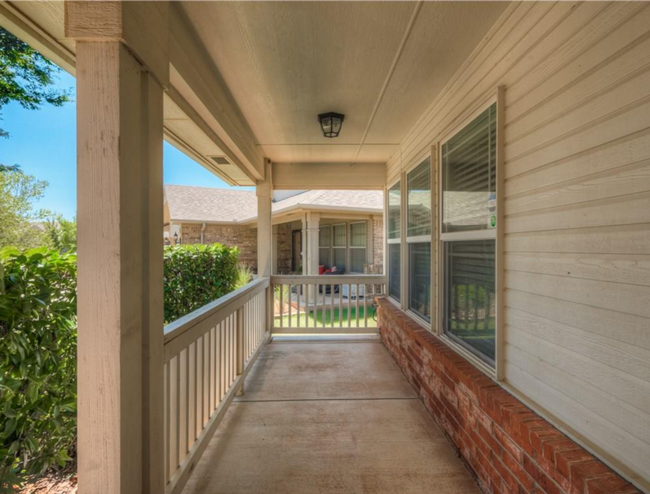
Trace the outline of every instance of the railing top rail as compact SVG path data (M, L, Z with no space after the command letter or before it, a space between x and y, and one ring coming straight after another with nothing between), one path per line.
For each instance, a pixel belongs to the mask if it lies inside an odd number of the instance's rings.
M269 278L260 278L252 281L246 285L188 314L169 324L164 327L164 344L166 345L173 340L207 319L220 312L227 316L234 311L245 304L250 297L269 287Z
M271 284L284 284L317 283L325 285L330 284L382 284L386 282L386 275L331 275L275 275L271 276Z

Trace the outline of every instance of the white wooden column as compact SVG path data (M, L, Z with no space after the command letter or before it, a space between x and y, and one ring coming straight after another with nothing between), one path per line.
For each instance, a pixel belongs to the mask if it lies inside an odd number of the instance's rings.
M118 2L97 6L81 2L68 2L66 6L66 37L76 40L77 97L78 221L78 464L80 493L130 494L143 493L151 494L164 492L163 453L163 303L162 270L163 195L162 189L163 89L167 76L164 70L153 71L152 67L166 67L159 51L153 61L136 39L166 27L166 5L157 2L150 5L127 6ZM147 19L147 27L143 28L132 21L140 15Z
M308 212L307 215L307 275L318 275L319 257L319 233L320 213Z
M272 243L272 203L273 189L271 175L271 166L270 161L265 160L265 174L266 180L257 184L256 191L258 206L257 250L257 256L258 276L263 277L267 277L271 275L272 271L273 252Z
M272 228L272 274L278 274L278 225L273 225Z

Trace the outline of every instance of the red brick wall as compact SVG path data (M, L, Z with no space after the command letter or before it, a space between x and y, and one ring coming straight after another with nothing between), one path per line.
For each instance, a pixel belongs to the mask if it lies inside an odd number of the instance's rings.
M384 298L379 298L379 327L382 341L393 356L429 411L451 441L459 454L473 472L482 490L487 493L521 493L624 494L640 492L592 455L566 436L425 329Z

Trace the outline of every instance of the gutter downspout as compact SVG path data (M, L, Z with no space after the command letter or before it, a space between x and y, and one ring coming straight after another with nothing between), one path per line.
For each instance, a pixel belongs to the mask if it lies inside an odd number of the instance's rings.
M200 239L201 239L201 244L205 243L204 242L204 232L206 228L206 223L204 222L202 223Z

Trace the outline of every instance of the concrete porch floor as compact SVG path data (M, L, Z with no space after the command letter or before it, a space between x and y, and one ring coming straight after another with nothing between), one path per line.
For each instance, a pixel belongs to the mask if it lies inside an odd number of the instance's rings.
M375 340L362 342L346 341L273 341L264 349L246 381L246 394L234 402L207 448L184 490L184 494L240 493L320 493L420 493L453 494L480 492L473 479L382 345Z

